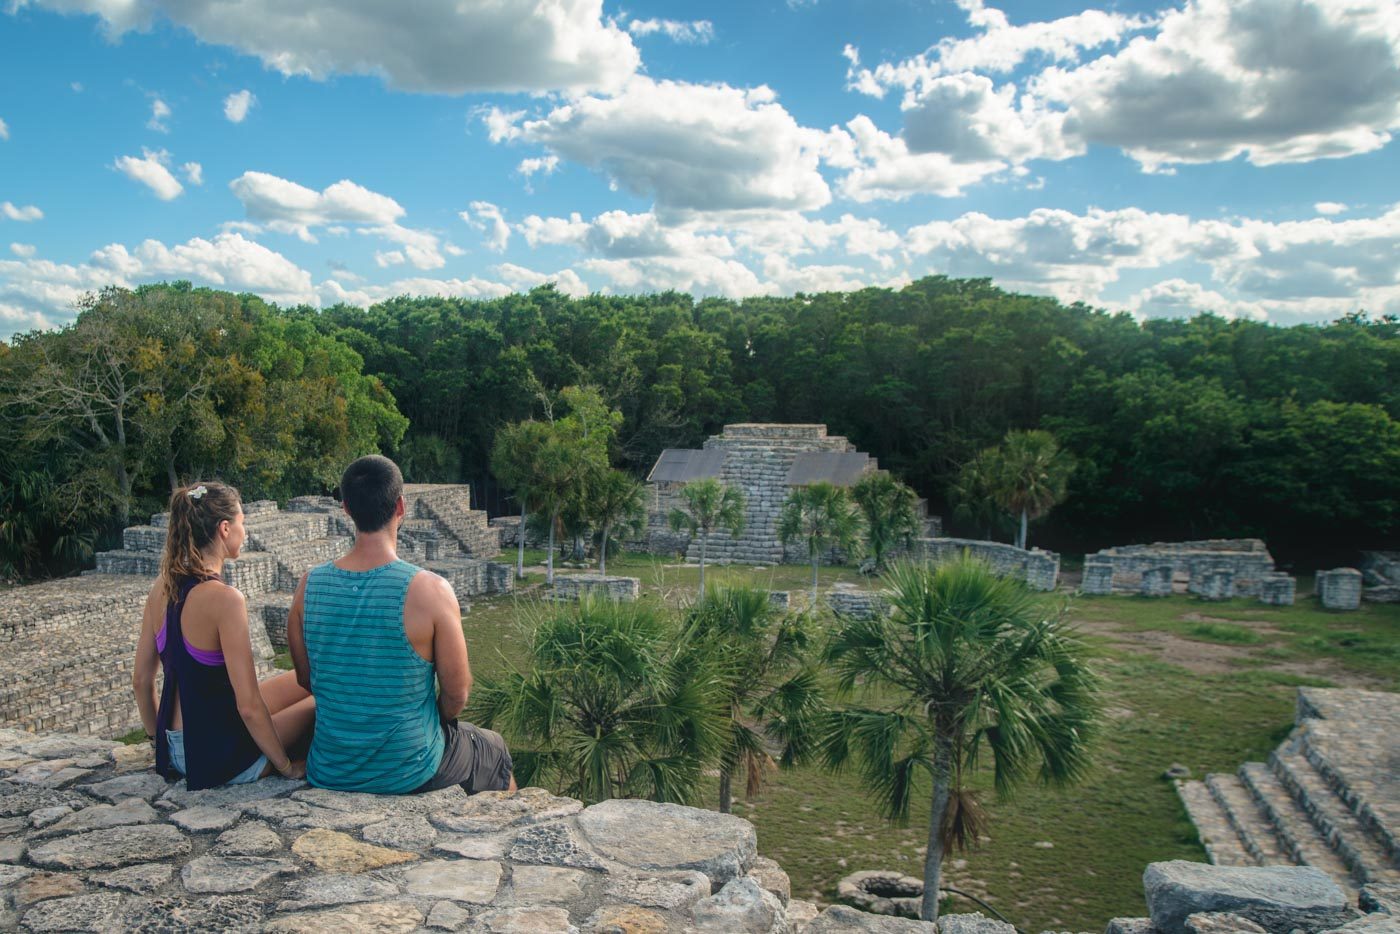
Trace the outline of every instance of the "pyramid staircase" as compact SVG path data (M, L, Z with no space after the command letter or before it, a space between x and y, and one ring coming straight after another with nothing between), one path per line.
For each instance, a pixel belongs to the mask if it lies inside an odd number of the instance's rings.
M1235 774L1212 773L1202 781L1178 781L1177 790L1212 862L1219 865L1307 865L1329 873L1343 889L1355 895L1362 884L1400 882L1400 694L1350 690L1304 688L1299 691L1297 727L1266 762L1244 763Z

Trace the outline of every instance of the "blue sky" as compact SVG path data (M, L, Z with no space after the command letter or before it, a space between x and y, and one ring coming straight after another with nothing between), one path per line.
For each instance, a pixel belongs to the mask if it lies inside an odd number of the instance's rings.
M742 3L421 0L409 5L366 0L9 0L0 7L0 336L69 322L84 291L172 278L260 294L279 303L366 304L400 293L492 297L552 280L572 294L666 290L738 297L900 284L924 275L990 276L1003 286L1150 316L1212 312L1288 323L1327 320L1354 309L1400 313L1400 158L1400 7L1391 0L1212 0L1104 5L948 0L764 0Z

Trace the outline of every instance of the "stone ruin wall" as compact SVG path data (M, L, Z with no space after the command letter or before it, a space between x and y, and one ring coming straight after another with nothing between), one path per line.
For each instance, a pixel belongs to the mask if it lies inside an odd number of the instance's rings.
M1134 593L1149 596L1164 596L1176 591L1179 583L1186 591L1208 599L1226 599L1236 596L1250 596L1272 604L1292 604L1296 582L1292 577L1277 571L1265 544L1259 539L1214 539L1186 542L1117 546L1086 556L1080 592L1088 594Z
M130 686L145 597L158 570L168 516L160 513L147 525L125 529L122 549L96 555L96 568L78 577L21 587L0 594L0 727L117 736L141 727ZM259 678L271 673L275 649L285 647L286 620L294 590L307 569L345 554L353 541L353 528L337 502L329 497L297 497L282 511L270 500L244 503L248 538L240 559L225 563L224 580L244 592ZM470 509L470 487L451 485L409 485L404 489L408 514L399 536L400 557L447 577L461 600L478 594L509 592L513 585L512 567L484 560L499 553L499 532L490 528L484 512Z

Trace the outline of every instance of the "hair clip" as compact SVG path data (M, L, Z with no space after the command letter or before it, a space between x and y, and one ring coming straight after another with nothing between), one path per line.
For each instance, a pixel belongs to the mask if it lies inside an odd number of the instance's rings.
M200 485L188 491L188 496L193 500L199 501L208 491L208 488L204 485Z

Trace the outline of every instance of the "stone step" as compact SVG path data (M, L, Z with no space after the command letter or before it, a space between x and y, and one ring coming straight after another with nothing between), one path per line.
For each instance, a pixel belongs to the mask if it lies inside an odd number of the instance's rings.
M136 526L123 529L123 549L132 552L146 552L159 554L163 551L166 537L166 529L153 526Z
M1246 850L1259 865L1287 865L1293 862L1278 837L1272 824L1238 776L1221 773L1206 775L1205 781L1213 797L1224 811Z
M1388 774L1368 783L1363 776L1359 787L1354 787L1337 766L1335 759L1374 763L1373 770L1384 771L1382 758L1375 749L1346 750L1343 738L1331 735L1334 728L1330 721L1321 719L1303 719L1294 737L1298 749L1323 778L1348 809L1377 840L1387 853L1393 866L1400 867L1400 827L1394 817L1387 821L1375 809L1372 800L1395 799L1397 784ZM1378 721L1366 730L1376 741L1385 742L1385 737L1394 736L1393 724L1380 713ZM1310 717L1319 716L1318 711L1308 710ZM1387 813L1394 815L1396 807L1392 804Z
M1183 781L1176 783L1177 792L1198 834L1209 859L1214 865L1237 866L1253 866L1258 864L1245 848L1229 817L1203 781Z
M276 513L248 521L247 526L250 550L274 552L302 543L325 538L328 533L328 520L326 514L308 513Z
M1298 864L1311 866L1329 874L1345 891L1354 892L1359 888L1350 869L1312 822L1307 814L1264 762L1251 762L1241 766L1239 772L1240 778L1273 826L1288 855Z
M1400 882L1400 872L1391 863L1390 854L1381 842L1371 835L1303 754L1276 750L1270 757L1271 770L1310 818L1313 824L1334 850L1350 868L1355 879L1361 883Z
M109 574L132 575L144 577L155 577L159 572L160 554L156 552L118 550L96 553L96 571L100 574Z
M312 568L345 554L352 545L352 540L340 537L310 540L281 548L272 553L276 558L278 569L276 589L280 591L295 591L303 575Z

